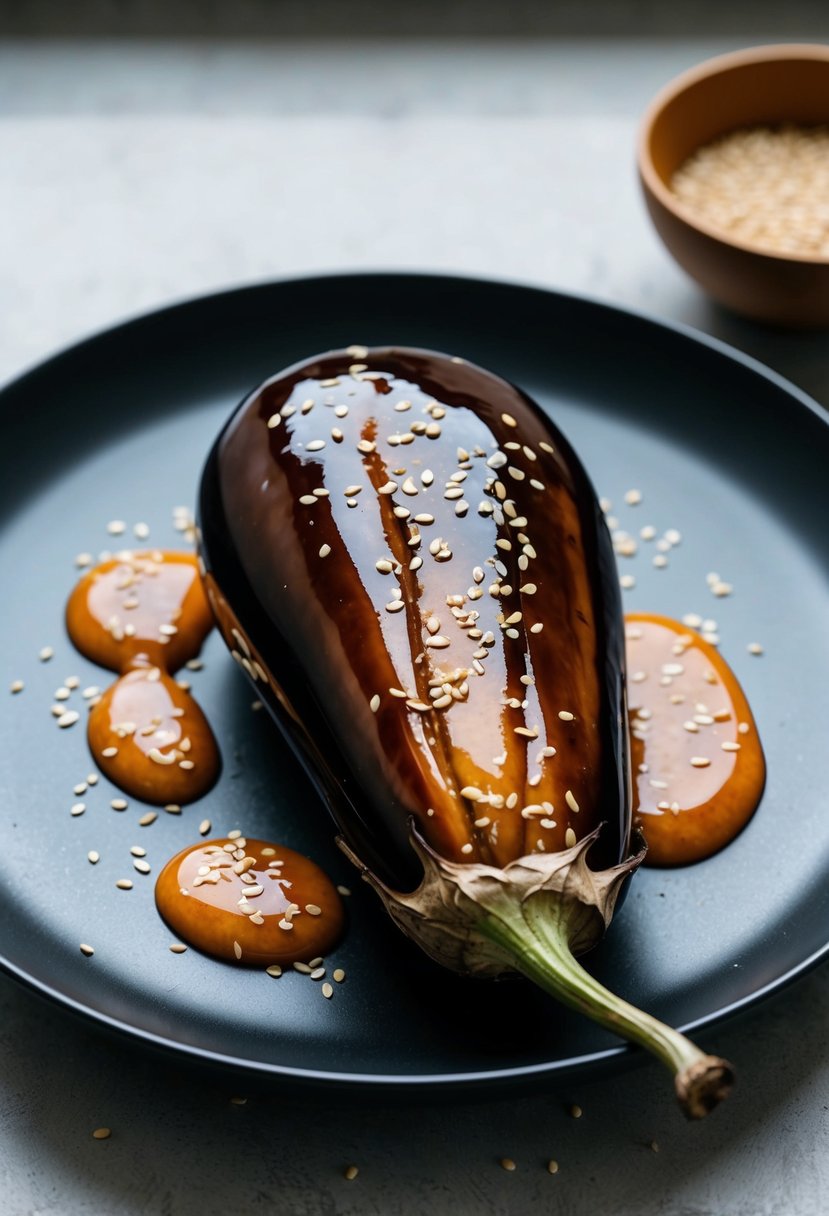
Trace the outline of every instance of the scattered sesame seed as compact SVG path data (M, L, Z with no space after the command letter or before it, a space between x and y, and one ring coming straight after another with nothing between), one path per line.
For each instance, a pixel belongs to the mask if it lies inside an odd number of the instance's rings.
M690 763L693 767L700 768L708 767L711 762L709 758L698 756L694 756L690 758Z
M623 590L630 590L634 588L636 584L635 576L628 574L624 575L620 576L619 582L620 586Z
M346 1180L351 1181L357 1178L359 1171L357 1166L352 1164L347 1166L344 1171L343 1175Z
M575 846L577 839L575 831L571 827L567 827L565 834L565 845L569 848Z
M98 1140L104 1140L111 1137L111 1130L107 1127L99 1127L92 1132L92 1137Z
M575 716L572 712L564 710L558 712L558 717L561 721L570 722L574 720Z
M728 752L736 752L741 750L741 744L734 741L723 741L721 744L721 750Z
M150 864L141 858L136 858L133 863L133 865L136 871L142 874L147 875L151 873L151 868Z
M200 822L198 830L200 835L204 836L208 834L211 830L212 825L209 819L205 818Z
M749 653L756 656L761 656L764 652L764 648L760 643L756 642L748 643L747 649Z
M547 1162L547 1170L549 1174L554 1175L559 1172L559 1166L557 1160L552 1159Z
M40 661L45 662L50 660L54 657L54 652L52 646L44 646L39 652L38 657Z
M118 520L111 520L106 526L107 532L111 535L120 535L124 533L126 529L126 525L124 521Z
M118 879L115 884L118 889L127 890L131 890L133 886L132 880L128 879Z
M138 821L139 826L143 827L148 826L155 822L158 817L157 811L148 811L141 816Z
M578 813L580 809L579 805L570 789L567 789L565 793L565 800L568 806L574 813Z
M79 949L81 953L87 957L91 957L94 953L94 948L90 945L86 943L80 943Z
M379 694L374 694L371 699L369 703L370 708L372 713L376 713L380 707L381 699Z
M326 543L321 546L319 550L319 557L324 558L328 556L331 552L331 546Z
M504 1157L499 1160L500 1167L508 1172L512 1172L517 1169L516 1162L510 1158Z
M309 915L314 916L320 916L322 912L321 907L313 903L305 904L305 910Z
M624 500L627 505L632 506L638 505L642 502L643 496L641 491L637 489L631 489L624 493Z
M278 978L282 976L283 972L281 966L277 964L273 964L266 968L266 974L272 978Z
M323 996L327 999L331 999L333 996L333 987L328 981L322 985L322 992Z
M83 552L77 555L74 560L75 567L82 568L92 565L93 557L91 553Z
M111 800L110 804L113 810L120 811L125 811L128 807L128 801L122 798L115 798Z
M537 622L530 627L530 633L535 634L542 632L543 628L543 623Z
M182 943L174 942L169 945L169 951L175 954L182 954L187 951L187 946Z
M346 897L350 896L352 892L350 888L342 884L338 884L336 889L340 895Z
M79 712L72 710L63 713L58 717L56 719L57 726L63 729L73 726L79 719Z
M336 983L341 983L345 981L346 975L345 971L341 968L338 968L333 971L332 977Z
M86 809L86 804L82 802L77 802L70 807L70 814L75 817L82 815Z
M583 1114L582 1108L576 1104L572 1104L569 1109L569 1113L572 1118L577 1119L581 1118Z
M23 691L24 687L24 683L21 679L16 679L11 683L10 688L10 692L13 694L17 694Z

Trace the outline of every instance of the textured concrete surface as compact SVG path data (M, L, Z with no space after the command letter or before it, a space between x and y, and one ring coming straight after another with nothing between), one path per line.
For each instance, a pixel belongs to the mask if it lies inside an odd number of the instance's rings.
M783 335L759 330L713 309L670 261L648 226L632 170L636 119L654 89L677 70L728 46L764 41L762 30L715 39L466 42L118 43L10 43L0 44L0 377L7 378L67 342L140 310L220 287L306 271L371 267L444 269L519 279L585 292L699 326L753 353L829 404L829 344L825 336ZM706 1037L739 1064L741 1083L727 1107L703 1125L686 1125L675 1111L663 1073L654 1065L571 1083L548 1096L468 1106L344 1107L251 1093L138 1056L0 979L0 1208L5 1216L250 1212L374 1214L562 1212L652 1216L823 1216L829 1192L829 973L824 966L766 1005ZM820 37L818 10L795 5L789 37ZM90 1132L103 1124L114 1129L110 1141L96 1142ZM353 1183L341 1176L349 1161L361 1167ZM514 1174L497 1165L506 1154L519 1164ZM578 1121L567 1112L574 1101L585 1111Z

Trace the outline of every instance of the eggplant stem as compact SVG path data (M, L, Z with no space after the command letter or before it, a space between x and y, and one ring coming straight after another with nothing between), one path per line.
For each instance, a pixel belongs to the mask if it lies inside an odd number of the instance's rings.
M729 1094L734 1081L733 1069L726 1060L705 1053L681 1033L613 993L582 967L572 953L566 908L556 917L549 903L541 910L524 904L521 917L505 919L496 915L487 915L479 924L479 931L507 952L516 969L560 1001L611 1031L643 1047L659 1059L674 1074L675 1092L682 1110L689 1119L701 1119Z

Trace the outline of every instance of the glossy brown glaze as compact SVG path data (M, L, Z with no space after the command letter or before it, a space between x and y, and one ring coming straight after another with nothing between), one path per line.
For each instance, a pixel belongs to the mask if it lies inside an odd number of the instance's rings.
M611 865L627 852L629 827L621 613L612 551L590 482L566 441L529 398L508 383L466 362L416 350L351 348L291 369L268 382L242 406L220 438L204 472L200 508L208 592L223 634L323 791L346 838L375 871L399 884L417 876L407 838L411 817L432 846L448 859L502 865L529 852L559 850L606 822L594 861Z
M700 861L727 845L745 825L757 807L765 782L764 756L751 710L735 675L716 649L679 622L659 615L633 614L626 616L631 753L634 782L634 821L648 841L647 865L670 866Z
M305 857L278 844L236 836L203 842L185 849L168 862L158 877L155 895L160 914L181 940L215 957L243 965L265 967L324 956L339 940L344 926L344 907L334 885L317 865Z
M92 661L122 674L90 709L87 738L94 759L106 776L128 794L156 804L192 802L208 790L218 775L220 759L216 742L205 716L192 697L173 680L172 673L197 654L213 622L200 579L196 560L191 554L157 551L126 553L98 565L80 580L68 600L66 615L68 634L78 650Z

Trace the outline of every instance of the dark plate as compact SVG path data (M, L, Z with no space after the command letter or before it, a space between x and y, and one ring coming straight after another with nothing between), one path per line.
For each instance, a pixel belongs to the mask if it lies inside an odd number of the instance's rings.
M268 374L314 352L351 343L417 345L462 354L521 384L544 405L573 440L600 491L616 501L622 527L678 528L684 537L663 571L652 567L652 544L623 566L638 579L627 606L677 615L692 611L717 618L724 651L749 692L768 755L769 782L761 808L745 832L722 854L692 869L641 872L612 931L590 964L609 986L674 1024L700 1028L776 989L826 953L829 936L829 801L825 742L829 656L826 569L829 504L829 427L815 405L775 375L712 340L586 300L511 285L424 276L360 275L278 283L197 300L126 324L71 349L11 385L0 398L5 459L0 498L4 679L26 681L22 695L3 695L0 782L5 830L0 883L0 949L8 972L96 1021L183 1053L307 1083L353 1086L470 1088L529 1081L619 1054L618 1041L517 981L495 985L462 981L438 970L397 934L333 846L331 826L265 716L250 712L252 693L214 635L193 685L222 742L225 772L212 794L182 814L139 828L140 805L117 814L105 781L85 795L86 814L71 818L72 788L91 769L81 725L58 730L49 712L54 688L73 672L85 687L109 678L76 655L63 634L62 611L77 551L120 546L105 533L107 520L148 521L153 545L175 544L171 508L193 502L202 460L222 421L244 393ZM218 835L236 826L305 851L353 889L350 932L333 959L349 976L329 1002L309 979L293 973L277 981L166 948L172 937L154 911L153 881L132 871L130 845L143 844L156 873L167 857L194 839L204 816ZM733 597L714 600L704 578L712 569L735 586ZM642 506L624 507L622 493L634 485L645 493ZM753 639L766 645L762 659L746 652ZM46 643L56 648L52 662L37 662ZM132 892L115 889L121 876L135 879ZM81 940L95 945L93 959L79 954ZM90 848L102 854L97 867L85 860Z

